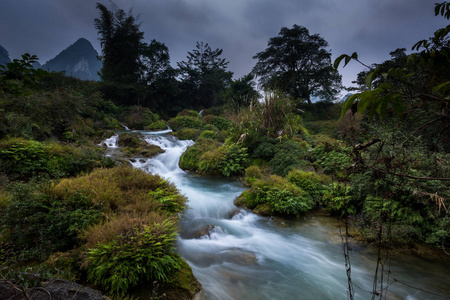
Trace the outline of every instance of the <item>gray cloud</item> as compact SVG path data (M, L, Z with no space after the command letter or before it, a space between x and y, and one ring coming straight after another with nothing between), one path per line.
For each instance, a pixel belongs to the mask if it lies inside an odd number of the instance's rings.
M361 59L369 64L382 61L389 58L389 52L402 47L410 49L416 41L429 37L436 29L446 26L447 22L442 17L434 17L434 2L419 0L349 0L345 1L331 0L226 0L114 0L118 7L127 11L131 8L134 15L138 15L147 43L153 38L164 43L169 47L173 64L185 59L188 51L193 49L197 40L207 42L214 48L222 48L224 57L230 61L229 69L238 77L249 73L256 62L251 57L266 48L269 38L277 35L281 27L290 27L294 24L302 25L308 28L311 33L318 33L328 41L334 58L341 54L357 51ZM94 26L94 19L99 16L94 3L100 2L108 6L109 2L105 0L94 1L90 0L0 0L0 44L8 50L13 59L26 52L38 55L42 63L52 58L79 38L84 37L91 41L96 49L100 51L97 33ZM363 67L353 64L342 70L345 85L349 84Z

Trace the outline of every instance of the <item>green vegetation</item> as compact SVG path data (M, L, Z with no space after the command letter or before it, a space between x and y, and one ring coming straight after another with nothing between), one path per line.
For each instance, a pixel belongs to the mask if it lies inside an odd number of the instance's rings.
M161 178L124 165L120 166L105 156L99 142L125 126L139 130L158 130L172 128L174 137L196 141L180 158L180 168L205 175L241 177L247 189L234 202L259 214L290 218L299 217L308 211L321 209L354 225L355 236L384 247L415 247L416 243L443 250L450 248L449 129L450 70L448 28L438 30L431 39L418 42L409 56L403 48L392 51L390 60L371 65L356 78L360 90L338 104L327 101L305 104L319 94L330 100L339 86L339 75L331 72L330 53L326 50L327 44L319 35L310 35L305 27L282 28L278 37L270 39L269 48L255 56L258 60L253 72L267 89L263 99L259 99L251 74L234 81L220 49L212 50L208 44L199 43L177 70L170 67L168 48L160 42L145 43L135 18L114 6L110 10L98 3L100 18L95 21L102 45L102 82L89 82L31 68L37 57L28 54L0 68L0 269L16 275L28 267L50 270L51 275L94 285L112 296L129 297L141 287L157 280L168 294L192 296L199 288L188 265L174 252L178 221L185 208L185 199L174 186ZM159 147L148 145L141 134L129 132L121 134L120 147L129 156L151 157L162 151ZM278 72L287 58L298 64L305 59L312 62L311 77L301 71ZM346 65L359 57L356 53L338 57L333 66ZM300 51L293 58L285 48L307 46L312 57ZM449 4L436 4L436 14L449 18ZM287 78L302 78L305 87ZM136 47L125 47L128 42Z
M327 100L333 100L341 87L341 78L339 74L334 72L331 62L331 53L327 50L328 44L319 34L310 35L308 29L302 26L295 25L291 28L282 27L277 37L270 38L267 49L256 54L253 58L258 60L252 72L258 76L264 88L269 89L278 89L288 95L299 101L305 101L309 104L312 104L311 96L317 96Z

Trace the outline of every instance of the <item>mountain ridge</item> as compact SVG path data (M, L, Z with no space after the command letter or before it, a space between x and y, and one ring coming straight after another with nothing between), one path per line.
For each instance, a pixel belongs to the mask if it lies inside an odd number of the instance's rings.
M102 67L102 63L98 58L98 53L87 39L81 38L74 43L62 51L52 59L51 59L44 64L39 68L49 71L53 71L60 72L64 71L67 76L72 76L84 80L92 80L99 81L100 79L98 73Z

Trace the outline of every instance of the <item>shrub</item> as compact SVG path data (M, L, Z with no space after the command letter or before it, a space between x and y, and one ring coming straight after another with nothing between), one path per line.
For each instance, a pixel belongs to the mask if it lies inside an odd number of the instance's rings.
M232 175L239 174L247 165L247 160L248 156L246 148L242 148L234 144L231 145L223 146L227 152L218 164L218 168L221 174L228 177Z
M223 146L204 153L199 157L198 170L201 173L207 175L217 175L221 174L220 168L220 164L226 157L227 148Z
M177 131L172 133L174 136L181 140L192 140L194 141L198 139L202 131L199 129L186 128L182 128Z
M100 226L95 230L101 232L105 231L111 233L89 250L87 255L88 267L88 279L99 286L113 294L124 295L132 288L143 281L152 281L167 282L173 272L181 268L181 258L173 252L176 239L176 227L174 221L166 220L159 222L147 222L147 216L136 216L122 215L113 221ZM123 223L127 226L118 226L111 223ZM112 231L109 227L115 227Z
M168 123L169 127L173 129L175 131L177 131L183 128L202 129L203 125L200 119L200 115L199 117L198 113L196 117L189 115L185 116L183 115L179 115L176 117L169 120Z
M286 176L289 171L295 168L300 168L308 165L308 162L304 161L308 150L304 148L304 144L290 140L279 144L274 147L275 154L273 158L269 161L269 164L272 168L274 173L281 176Z
M145 130L155 131L156 130L163 130L167 129L167 125L165 121L163 120L159 120L154 122L153 122L150 124L146 126L145 125Z
M263 177L263 173L260 167L252 165L245 169L245 182L244 180L245 185L250 186L251 186L252 183L259 179L262 179Z
M168 208L173 211L174 206L169 207L162 204L155 196L150 194L149 192L161 189L176 195L172 200L176 203L180 213L184 205L186 198L178 194L177 189L170 183L156 175L147 174L144 170L134 169L128 166L120 166L110 169L98 169L94 171L89 175L76 178L64 179L55 187L55 194L64 197L79 192L91 199L96 203L101 203L107 210L118 211L129 211L133 210L144 211L155 211Z
M217 135L217 132L216 132L209 130L204 130L200 135L201 138L215 139Z
M324 194L328 189L326 184L330 182L330 180L327 176L318 174L314 172L307 172L299 169L295 169L290 171L286 177L287 180L300 188L310 195L310 196L315 203L323 203L322 198Z
M144 136L139 133L125 133L120 135L119 146L124 147L123 151L131 155L139 155L145 157L152 157L160 153L165 152L158 146L149 144L148 142L144 140Z
M223 117L216 116L210 115L206 115L202 120L203 123L208 124L215 125L213 126L220 130L227 130L231 129L232 125L232 122L229 120Z
M84 147L78 148L71 146L52 142L48 143L43 143L35 141L18 138L12 138L0 142L0 164L3 172L12 180L27 180L34 176L42 175L46 175L52 178L74 176L82 172L88 172L97 167L105 166L109 167L114 164L112 160L103 156L103 150L99 148L88 148Z
M195 171L199 170L200 161L200 157L207 152L216 149L220 147L220 143L216 141L209 139L199 138L193 146L188 147L186 151L184 152L180 158L179 165L181 169Z
M66 198L56 197L53 193L52 187L47 185L25 184L17 183L10 186L11 197L7 207L0 217L3 234L7 234L13 252L17 252L19 260L38 259L45 260L52 252L68 250L78 242L79 233L85 228L99 221L102 216L102 206L94 203L81 193L74 193Z
M163 125L160 121L159 115L150 111L150 109L143 107L138 106L130 107L130 110L124 120L125 124L130 128L134 129L143 130L148 126L152 126ZM163 128L166 128L165 123Z
M325 144L317 147L312 150L312 157L315 161L315 166L321 167L325 174L333 175L339 179L343 179L346 175L344 171L345 171L346 167L350 166L352 161L350 155L350 149L344 147L340 147L338 144L333 145Z
M340 183L333 183L329 189L325 191L323 201L326 207L331 214L337 215L341 217L356 214L357 211L355 203L355 199L352 194L352 190L351 187Z
M303 213L313 208L313 202L309 196L302 190L282 177L275 175L271 175L270 177L263 179L258 179L253 182L249 190L245 191L236 199L235 203L263 214L274 214L286 217L298 216Z

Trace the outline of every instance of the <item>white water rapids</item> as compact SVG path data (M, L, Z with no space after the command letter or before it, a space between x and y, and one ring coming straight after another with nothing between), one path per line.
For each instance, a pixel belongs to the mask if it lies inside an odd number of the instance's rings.
M188 262L204 289L198 299L217 299L221 300L236 299L280 299L284 300L297 299L347 299L347 279L343 251L336 219L328 217L312 216L292 221L264 218L234 206L233 201L244 189L241 183L233 180L202 177L182 170L177 166L180 156L193 141L181 141L171 136L164 135L167 131L161 132L142 132L147 142L160 146L165 152L152 159L144 160L140 159L133 163L134 167L165 177L175 184L182 194L188 197L188 208L181 223L181 234L177 245L179 254ZM416 258L409 258L404 261L389 262L389 268L397 278L403 280L410 285L420 287L438 294L450 293L448 268ZM351 251L352 261L352 279L355 284L355 299L371 299L371 294L376 256L363 246L357 251ZM387 299L442 299L441 297L411 289L403 285L397 283L389 286ZM384 281L388 282L387 274Z

